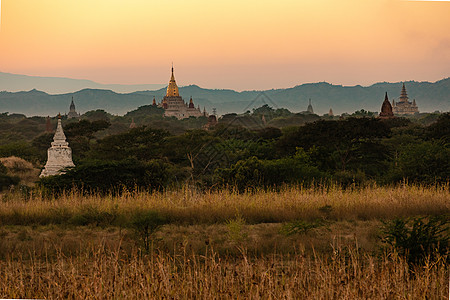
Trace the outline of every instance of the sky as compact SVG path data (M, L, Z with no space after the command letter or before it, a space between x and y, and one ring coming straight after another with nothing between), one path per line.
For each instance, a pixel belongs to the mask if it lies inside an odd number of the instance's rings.
M450 76L450 1L354 0L225 0L208 1L202 0L1 0L0 53L0 72L41 76L50 76L88 79L103 83L138 84L165 83L169 80L171 64L174 63L176 80L179 85L195 84L207 88L246 90L290 87L304 83L326 81L333 84L352 85L367 85L384 81L394 82L411 80L436 81Z

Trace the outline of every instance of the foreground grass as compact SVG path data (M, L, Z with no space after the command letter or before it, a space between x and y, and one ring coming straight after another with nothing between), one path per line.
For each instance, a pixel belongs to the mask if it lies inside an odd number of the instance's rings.
M298 219L309 220L324 218L331 220L356 220L389 219L422 215L433 215L448 214L450 210L450 200L449 185L434 187L425 187L404 185L395 187L373 187L349 190L343 190L339 188L322 189L318 188L303 189L299 188L288 188L280 192L262 192L238 194L227 191L222 191L202 193L189 189L159 193L138 192L124 193L120 196L101 196L97 195L83 196L76 192L54 199L48 199L40 195L33 195L27 199L18 195L5 195L0 206L0 225L44 225L51 224L117 226L125 226L131 222L136 214L148 211L156 211L165 217L169 223L188 224L207 224L222 223L239 215L249 224L286 222Z
M448 270L443 259L427 264L423 267L411 269L405 261L395 255L378 259L371 256L359 254L355 249L339 249L326 256L313 256L295 255L288 257L280 257L276 255L254 259L246 256L244 251L240 258L221 258L212 250L206 251L204 255L172 255L162 252L156 252L142 256L137 252L131 255L124 255L120 250L109 252L99 244L84 255L67 257L61 254L53 261L35 257L31 260L24 261L18 257L0 261L0 297L19 298L76 299L261 299L446 299L448 288Z
M75 192L56 199L48 199L40 195L25 198L17 194L3 195L0 204L0 298L93 299L198 299L422 299L446 299L448 295L448 257L444 256L420 266L411 266L392 250L380 251L379 229L383 220L405 217L450 214L449 186L425 187L404 185L396 187L374 187L350 190L313 188L309 189L289 188L279 192L263 192L238 194L227 191L202 193L189 189L159 193L136 192L114 197L97 195L83 196ZM142 241L130 225L137 216L146 212L154 212L165 217L167 223L151 236L151 248L144 249ZM287 221L293 224L314 224L318 219L322 226L288 236L282 230Z

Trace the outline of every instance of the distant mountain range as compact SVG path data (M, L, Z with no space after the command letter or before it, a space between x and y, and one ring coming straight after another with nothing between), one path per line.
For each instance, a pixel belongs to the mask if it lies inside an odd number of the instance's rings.
M150 90L162 88L165 84L148 84L134 85L112 84L101 84L93 81L80 79L75 79L55 77L45 77L21 75L0 72L0 91L8 91L12 92L27 91L34 89L46 92L50 94L58 94L75 92L86 88L111 90L120 93L128 93L143 90Z
M399 99L402 83L378 83L367 87L334 85L325 82L304 84L286 89L275 89L263 91L247 91L239 92L231 90L204 89L194 85L179 88L181 94L186 101L192 96L196 106L206 107L207 111L211 112L212 108L216 107L219 115L231 112L240 113L265 104L275 108L286 108L294 112L306 111L309 98L316 113L323 114L328 112L331 107L336 115L345 112L351 113L361 109L372 111L379 111L384 98L384 94L388 91L389 99ZM52 95L35 89L19 92L0 92L0 112L21 113L28 116L39 115L45 116L68 112L71 99L73 97L78 112L83 113L90 110L103 109L108 112L121 115L140 106L151 104L154 96L159 103L166 91L164 87L159 89L133 92L124 94L105 89L83 89L76 92ZM421 112L450 111L450 77L433 83L410 81L405 83L410 100L415 99ZM3 77L0 76L0 89L9 90L2 81L5 76L3 72Z

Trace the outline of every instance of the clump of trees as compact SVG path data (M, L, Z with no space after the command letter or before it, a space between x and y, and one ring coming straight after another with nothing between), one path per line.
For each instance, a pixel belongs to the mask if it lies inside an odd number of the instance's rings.
M385 120L357 115L341 119L320 118L316 115L293 114L284 109L272 109L267 105L241 115L226 114L212 130L205 131L200 127L206 123L206 118L192 118L184 120L162 119L161 110L152 106L143 107L122 117L111 116L103 111L96 111L86 115L86 119L65 121L64 127L66 135L73 152L76 167L61 176L42 179L39 184L46 189L60 191L74 187L90 191L101 191L140 188L160 189L189 182L203 188L217 188L230 187L241 191L257 188L277 188L286 184L338 183L344 186L370 183L391 184L407 180L414 183L427 184L445 183L449 181L450 167L450 150L449 143L450 113L442 114L429 126L403 118ZM13 140L0 146L0 156L17 156L32 162L37 166L43 166L53 133L46 133L29 140ZM294 119L302 120L295 126L273 127L271 125ZM137 128L129 129L131 117L138 124ZM23 117L15 116L10 121L17 125ZM2 124L7 118L3 115L0 119L0 134ZM46 122L32 119L43 127ZM141 126L137 120L148 123Z

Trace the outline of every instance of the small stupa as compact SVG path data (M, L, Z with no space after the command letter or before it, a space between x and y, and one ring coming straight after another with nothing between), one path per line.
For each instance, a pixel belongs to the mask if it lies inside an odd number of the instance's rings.
M61 123L61 115L58 115L58 122L55 134L51 146L48 150L48 159L46 164L39 177L43 177L64 174L63 169L75 166L72 160L72 151L67 142Z

